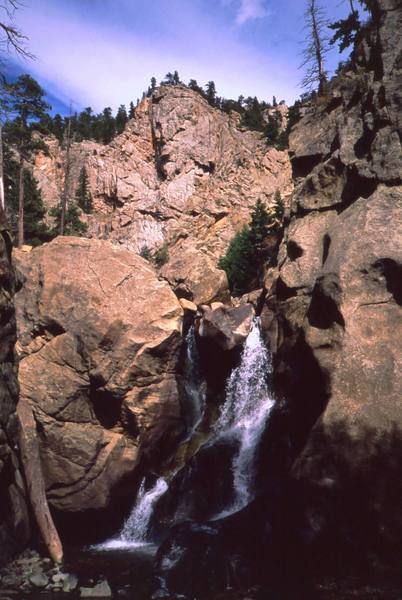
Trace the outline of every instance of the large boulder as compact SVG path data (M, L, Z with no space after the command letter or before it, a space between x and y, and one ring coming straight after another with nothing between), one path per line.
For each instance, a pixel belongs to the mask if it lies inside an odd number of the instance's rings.
M224 351L230 351L237 347L241 347L244 343L251 330L255 311L251 304L246 303L237 307L232 307L223 305L215 309L207 308L200 319L198 335Z
M8 233L3 211L0 208L0 507L0 564L7 559L27 541L29 534L29 522L25 496L25 487L20 471L18 457L16 453L19 431L16 409L18 397L17 368L13 350L16 339L16 326L13 299L15 284L14 275L11 264L11 240Z
M21 397L31 403L37 424L48 499L51 505L61 511L81 511L106 507L115 487L139 465L141 459L158 462L159 456L181 434L182 424L176 376L176 366L181 343L180 333L182 310L176 298L165 282L159 280L149 263L134 253L102 241L73 238L58 238L28 253L16 252L16 264L23 280L22 288L16 296Z

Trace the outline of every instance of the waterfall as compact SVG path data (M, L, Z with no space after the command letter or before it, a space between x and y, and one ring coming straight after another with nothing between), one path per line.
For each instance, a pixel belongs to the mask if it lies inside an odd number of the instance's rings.
M184 372L184 386L188 403L186 413L188 430L186 439L190 438L202 420L205 408L206 396L206 383L202 376L200 368L200 360L195 337L195 329L193 324L186 335L186 358Z
M252 329L245 343L239 366L233 370L226 384L226 397L220 416L214 427L216 438L235 439L238 443L238 449L233 458L232 466L233 476L234 497L231 505L214 518L223 518L240 510L253 500L253 485L255 473L255 455L269 414L274 404L274 400L270 394L267 381L272 371L271 359L262 339L260 328L259 319L255 318Z
M140 486L135 504L129 516L118 535L118 536L94 547L96 550L121 549L127 549L141 547L151 543L148 530L154 507L159 498L166 492L168 485L162 477L158 478L153 487L146 491L145 488L145 477L142 481Z

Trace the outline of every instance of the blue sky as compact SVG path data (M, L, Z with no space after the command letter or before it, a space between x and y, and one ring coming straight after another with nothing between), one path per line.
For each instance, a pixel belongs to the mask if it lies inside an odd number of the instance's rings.
M306 0L284 0L277 2L270 0L24 0L25 7L18 10L17 24L29 38L29 48L37 57L36 61L14 67L31 73L47 91L54 106L58 110L72 102L75 111L91 105L96 111L110 105L115 110L119 104L137 100L148 85L152 75L161 80L167 72L177 69L183 82L195 77L201 85L213 79L221 96L236 98L241 94L271 100L273 95L290 103L299 96L302 73L298 68L301 61L300 54L306 33L303 29L303 14ZM348 5L332 0L326 3L328 16L332 21L346 14ZM329 67L333 70L340 58L335 48L329 58Z

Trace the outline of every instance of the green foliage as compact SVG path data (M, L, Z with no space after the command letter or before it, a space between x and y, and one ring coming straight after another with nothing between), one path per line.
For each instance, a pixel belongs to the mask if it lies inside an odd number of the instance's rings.
M283 214L283 205L279 191L275 195L273 212L268 212L264 204L258 200L251 214L251 219L249 225L244 226L242 230L236 234L230 243L225 256L220 259L218 266L226 272L231 291L234 296L239 296L249 291L252 285L258 284L258 279L263 265L269 258L269 250L265 243L270 232L278 232Z
M120 105L116 115L115 121L116 133L120 134L124 131L126 123L127 123L128 119L128 117L125 105Z
M150 250L147 246L143 246L140 251L139 254L141 257L150 262L152 261L152 255Z
M51 232L45 222L46 211L37 182L30 171L25 168L23 173L24 191L24 212L25 242L30 245L36 246L51 239ZM18 194L19 164L12 157L7 147L4 148L4 167L6 203L7 216L15 236L17 235L18 221Z
M333 36L330 40L330 45L338 44L340 53L350 46L354 44L360 32L360 22L357 12L351 12L347 18L339 20L329 25L329 28L335 32Z
M165 243L158 249L154 255L153 260L155 264L157 267L161 267L167 263L169 259L169 256L168 245Z
M273 115L268 116L268 122L265 128L265 133L267 140L268 144L275 145L278 139L280 132L280 125L281 119L280 114L277 110Z
M92 198L90 193L88 176L85 167L82 167L79 177L78 184L75 197L77 205L82 210L87 214L91 213L93 208L92 202Z
M273 208L274 212L274 219L278 220L278 225L282 222L284 214L285 207L281 197L280 191L276 190L274 197L274 204Z
M87 225L81 221L80 217L81 213L77 205L72 201L67 207L65 217L65 222L64 235L69 236L83 236L87 231ZM49 212L50 215L55 218L55 225L51 232L53 237L57 236L60 230L61 212L61 206L52 208Z
M161 82L165 85L177 85L182 83L181 81L177 70L176 69L173 73L169 72L167 73L163 82Z
M247 109L244 111L242 119L241 124L249 129L257 131L263 131L266 125L265 121L263 117L263 108L260 103L255 96L251 101L251 103L249 98L246 102Z
M216 88L214 81L210 81L206 84L205 89L205 97L210 105L213 107L217 107L218 106L218 102Z
M226 272L231 291L234 296L239 296L246 292L253 277L255 266L252 262L252 257L253 251L250 240L250 230L248 226L244 226L240 232L236 233L229 245L226 255L219 260L218 267Z

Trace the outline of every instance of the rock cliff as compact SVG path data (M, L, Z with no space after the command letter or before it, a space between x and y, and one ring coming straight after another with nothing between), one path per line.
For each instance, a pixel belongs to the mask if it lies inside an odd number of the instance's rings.
M17 369L14 357L14 346L16 339L16 325L13 299L15 282L14 275L11 265L11 243L3 213L0 208L0 507L0 563L8 558L23 544L27 542L29 534L29 526L28 513L25 498L25 488L20 469L17 451L17 447L19 431L16 409L18 397Z
M179 395L177 387L177 365L181 342L180 331L182 310L178 301L166 282L158 280L150 264L134 253L105 241L74 238L59 238L30 252L16 252L16 266L24 283L16 296L18 331L19 376L22 401L27 401L32 405L37 426L48 499L52 507L64 512L88 511L108 507L117 487L139 467L157 465L183 430Z
M73 144L72 159L71 196L77 183L79 171L84 165L88 173L95 211L89 218L89 236L107 239L137 253L145 249L153 251L165 246L169 248L162 274L181 295L201 304L225 296L227 285L225 274L215 267L235 232L247 221L251 210L259 197L269 206L277 189L286 197L292 189L290 164L287 153L268 148L261 134L241 129L239 113L227 114L210 106L199 94L182 86L162 86L140 103L123 133L106 146L87 141ZM49 140L50 156L37 155L34 171L47 206L58 204L63 183L63 153L55 140Z
M328 95L310 106L291 134L290 150L295 186L290 208L289 220L279 254L276 281L269 291L263 315L267 334L276 353L276 383L289 411L288 423L293 459L292 477L303 505L304 531L320 548L319 556L347 556L364 561L370 554L384 557L396 539L402 520L399 502L394 502L402 493L396 467L402 457L401 350L402 328L402 130L401 123L402 89L401 40L402 5L395 0L386 0L378 4L378 16L364 40L355 51L352 65L333 81Z

